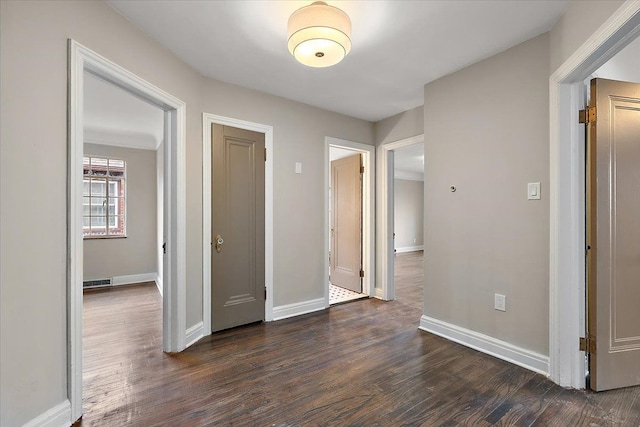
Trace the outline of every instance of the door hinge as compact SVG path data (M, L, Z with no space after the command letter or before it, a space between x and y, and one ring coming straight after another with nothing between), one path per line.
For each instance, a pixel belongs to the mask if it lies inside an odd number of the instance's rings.
M364 278L364 270L361 269L359 273L359 277L362 278Z
M595 353L596 351L596 342L594 338L592 337L580 337L579 344L579 350L588 353Z
M267 289L265 285L264 292L264 298L266 301L267 297Z
M364 174L365 170L364 166L360 166L360 174Z
M163 254L166 254L166 243L167 242L163 243L162 247L163 251Z
M583 110L579 110L579 123L583 123L586 124L591 123L596 121L596 107L587 107L587 108Z
M264 151L264 160L266 163L267 159L267 150L265 146Z

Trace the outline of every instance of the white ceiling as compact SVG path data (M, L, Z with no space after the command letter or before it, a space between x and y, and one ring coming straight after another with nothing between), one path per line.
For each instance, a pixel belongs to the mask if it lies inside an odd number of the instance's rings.
M161 109L148 103L113 85L85 72L84 77L84 111L83 124L85 142L141 149L156 150L163 138L164 120L164 115Z
M188 1L109 0L111 6L202 74L206 76L370 121L377 121L423 104L423 90L424 84L505 50L549 30L566 8L569 0L476 0L464 1L448 0L414 1L385 0L373 1L327 1L331 5L343 9L352 19L352 51L342 62L331 68L310 68L297 63L287 50L287 21L292 12L312 1Z

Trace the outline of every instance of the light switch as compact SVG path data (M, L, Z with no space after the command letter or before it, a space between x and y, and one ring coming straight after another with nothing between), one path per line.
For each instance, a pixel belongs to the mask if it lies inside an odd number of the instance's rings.
M295 173L297 174L301 174L302 172L302 163L300 162L296 162L295 165Z
M540 200L540 183L538 182L536 183L528 183L528 200Z

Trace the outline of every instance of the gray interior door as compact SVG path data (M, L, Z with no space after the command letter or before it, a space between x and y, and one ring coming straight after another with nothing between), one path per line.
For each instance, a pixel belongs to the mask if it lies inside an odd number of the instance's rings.
M211 307L212 331L217 331L265 319L265 247L264 190L265 150L264 134L214 124L212 131L212 260L212 300Z
M589 105L595 112L588 125L587 162L587 226L588 328L589 338L596 344L589 354L590 384L592 389L598 391L640 384L640 84L594 79L591 83L591 89Z
M331 228L331 260L330 279L332 284L358 292L362 292L362 281L360 275L362 255L361 237L362 233L362 178L361 171L361 155L358 154L337 160L331 161L331 215L332 219Z

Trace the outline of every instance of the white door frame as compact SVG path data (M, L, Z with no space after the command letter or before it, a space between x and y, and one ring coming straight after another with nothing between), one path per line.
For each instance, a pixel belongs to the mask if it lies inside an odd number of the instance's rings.
M414 136L396 141L383 144L378 147L378 213L378 259L380 287L378 297L388 301L395 299L394 273L394 243L393 239L394 227L394 203L393 190L394 168L393 151L419 143L424 142L424 134Z
M212 251L211 232L211 183L212 173L211 150L212 124L218 124L263 133L265 137L265 145L267 152L267 157L265 165L265 286L267 290L267 297L265 301L265 321L273 321L273 304L274 298L273 275L273 158L273 126L271 126L207 113L203 113L203 138L202 142L203 168L203 192L202 196L203 206L203 274L202 278L203 286L202 290L203 300L203 332L205 336L211 334L211 255Z
M635 38L640 31L640 0L626 1L574 54L573 54L550 76L550 333L549 356L551 379L562 386L578 388L585 388L586 364L584 354L578 350L578 340L585 332L585 248L584 127L578 124L578 110L584 108L584 80Z
M324 249L325 259L324 264L325 308L330 306L329 297L329 261L328 257L330 244L328 231L330 227L329 208L330 164L330 148L332 147L352 150L363 154L364 177L363 200L363 233L362 240L364 277L363 282L363 293L369 296L375 296L375 224L374 220L375 208L374 180L375 174L375 147L370 145L331 137L325 137L324 198L324 227L325 245Z
M68 171L68 299L67 304L68 324L68 394L73 422L82 416L82 371L83 245L82 222L82 168L84 139L83 123L84 72L89 72L164 110L165 114L164 218L165 236L167 247L163 271L163 351L176 352L185 349L186 322L185 287L185 132L186 104L174 97L71 39L68 43L69 58L68 129L69 148Z

